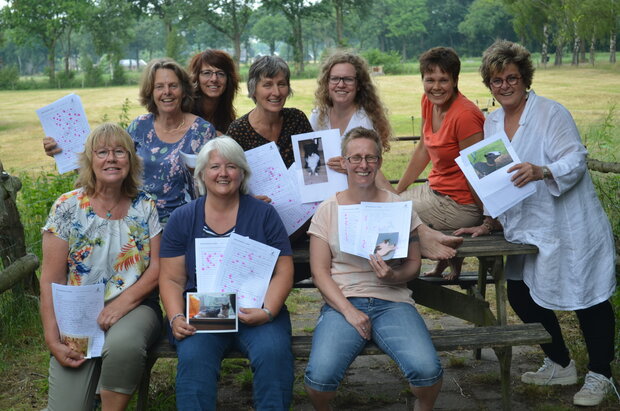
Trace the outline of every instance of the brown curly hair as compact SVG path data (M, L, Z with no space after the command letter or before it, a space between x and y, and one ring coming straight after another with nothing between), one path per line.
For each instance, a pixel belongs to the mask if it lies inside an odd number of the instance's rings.
M213 124L216 129L221 132L226 132L229 126L236 118L236 111L233 103L236 95L239 90L239 86L240 78L234 61L230 55L224 51L212 49L208 49L193 56L188 67L192 85L195 91L195 97L194 106L192 113L201 117ZM203 63L217 68L226 73L227 78L226 87L223 94L220 97L215 112L209 114L202 111L202 102L203 94L199 85L199 76Z
M516 65L521 76L524 85L526 89L530 88L533 80L535 68L532 61L530 52L523 45L506 40L497 40L483 53L482 62L480 68L480 72L484 83L487 88L491 89L490 81L493 75L503 72L509 63Z
M393 137L392 130L387 115L387 110L381 102L376 89L370 77L368 64L364 58L354 53L347 51L339 50L330 55L324 62L321 67L319 78L317 79L318 87L315 93L315 104L318 110L319 116L319 123L325 123L327 118L329 109L334 105L329 96L329 78L332 67L337 64L344 63L349 63L355 68L357 84L356 96L354 101L357 107L363 108L381 138L382 145L386 153L390 148L390 141Z

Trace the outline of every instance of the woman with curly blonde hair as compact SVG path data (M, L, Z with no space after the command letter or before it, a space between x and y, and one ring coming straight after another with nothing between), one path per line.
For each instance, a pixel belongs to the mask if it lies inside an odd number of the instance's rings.
M370 77L368 64L363 57L348 51L339 50L335 52L326 59L322 66L318 80L318 87L315 93L315 101L316 107L311 113L310 122L314 131L338 128L342 136L355 127L362 127L375 130L379 135L385 151L389 151L390 146L389 142L392 137L392 130L387 117L386 109L381 102L376 89ZM340 171L340 158L333 158L328 161L328 165L332 168Z

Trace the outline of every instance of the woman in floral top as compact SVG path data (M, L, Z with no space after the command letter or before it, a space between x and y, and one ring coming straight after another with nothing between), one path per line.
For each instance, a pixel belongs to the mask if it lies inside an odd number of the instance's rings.
M146 107L149 113L140 116L131 123L127 130L134 141L137 153L144 161L144 190L152 196L156 203L161 224L165 224L172 210L196 197L191 171L183 164L180 153L196 154L207 141L216 136L215 128L207 121L191 113L193 102L193 95L188 74L178 63L170 59L165 58L152 60L144 70L139 92L141 104ZM43 141L45 153L51 156L61 151L52 137L46 137Z
M96 128L88 138L81 159L81 166L76 189L61 196L53 206L43 230L43 260L41 280L41 314L46 344L51 352L49 375L48 410L80 410L91 409L98 381L103 409L122 409L126 407L142 375L146 358L146 350L160 336L162 315L159 307L156 288L158 283L161 228L154 202L148 195L138 189L141 183L142 163L134 148L134 143L126 131L115 125L107 123ZM105 284L104 307L96 322L106 334L101 358L86 359L60 335L53 307L52 283L78 286L92 284Z

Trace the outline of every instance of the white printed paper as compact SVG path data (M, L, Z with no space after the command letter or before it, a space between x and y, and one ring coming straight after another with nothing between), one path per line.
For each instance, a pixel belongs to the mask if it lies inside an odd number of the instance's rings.
M348 188L347 175L332 170L326 165L329 159L341 155L341 138L339 129L331 129L295 135L291 136L296 167L297 183L302 203L321 201L330 197L337 192Z
M217 275L215 291L221 293L236 293L238 306L242 308L258 308L262 307L267 289L274 269L279 256L280 250L245 237L232 233L228 240L224 255L224 258Z
M191 154L180 151L180 156L182 161L184 165L188 168L194 169L196 167L197 155L198 154Z
M407 257L411 223L412 205L411 201L385 203L365 202L353 205L338 206L339 236L339 243L341 251L368 259L371 254L379 254L384 260Z
M252 173L249 182L249 188L252 195L265 195L271 199L271 204L277 211L289 236L302 226L314 213L319 203L302 204L300 196L292 176L295 171L293 166L287 170L274 141L245 152Z
M215 238L196 238L195 243L196 273L197 289L199 293L209 292L215 290L216 284L216 278L218 270L222 263L224 258L224 253L228 241L227 237L219 237Z
M97 319L104 306L104 294L105 286L101 284L74 286L61 285L52 283L52 293L54 312L61 337L61 341L76 351L81 352L85 358L100 357L105 338L104 332L97 323Z
M62 152L54 156L59 173L64 173L79 168L79 155L84 149L85 142L90 130L84 109L81 102L80 97L74 94L70 94L46 106L36 110L46 136L53 137Z
M520 188L515 186L511 179L512 173L508 174L507 170L520 162L517 154L504 132L487 138L461 151L461 154L455 161L484 205L487 212L494 218L536 192L534 184L528 184Z

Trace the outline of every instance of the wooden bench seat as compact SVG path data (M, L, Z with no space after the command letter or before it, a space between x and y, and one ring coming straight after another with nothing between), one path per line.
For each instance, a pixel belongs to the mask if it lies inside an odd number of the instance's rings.
M533 324L515 324L499 326L476 327L436 330L430 330L431 337L437 351L447 351L486 348L500 348L524 345L532 345L550 342L552 338L540 323ZM147 410L151 369L159 358L177 358L176 349L168 343L167 337L163 336L149 351L145 371L139 387L137 406L137 410ZM306 358L310 355L312 336L292 336L292 350L295 358ZM384 353L371 341L363 350L362 355L375 355ZM246 358L239 352L233 351L227 354L226 358Z

